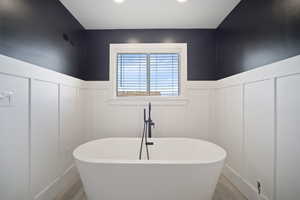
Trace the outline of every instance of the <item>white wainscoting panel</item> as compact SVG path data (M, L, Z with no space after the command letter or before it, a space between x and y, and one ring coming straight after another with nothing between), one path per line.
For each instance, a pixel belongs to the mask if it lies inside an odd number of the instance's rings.
M8 106L0 105L0 161L1 165L0 176L0 200L27 200L29 197L29 127L29 79L0 74L0 93L5 92L12 92L12 105ZM1 98L0 101L7 102L7 98Z
M300 150L299 146L300 136L300 130L299 126L300 122L300 67L300 56L296 56L288 59L245 72L217 81L216 86L216 90L215 121L217 125L213 140L227 150L228 156L227 165L224 170L224 175L228 177L240 190L249 200L257 200L258 198L256 181L262 182L262 194L259 199L270 200L294 200L299 199L300 193L300 177L297 171L300 167ZM237 101L239 90L227 89L234 88L241 88L242 98ZM242 120L239 120L239 114L231 114L233 113L242 113ZM240 167L237 167L240 161L242 163ZM242 136L242 144L240 141Z
M215 104L213 112L213 121L215 122L213 132L211 136L210 136L212 141L219 145L224 146L223 139L222 141L223 133L223 124L225 116L224 112L225 106L225 102L224 100L225 94L224 90L220 89L215 89L214 94L215 99L214 100Z
M46 189L52 187L58 179L60 174L60 170L59 134L59 104L58 85L54 83L33 80L31 84L31 117L31 175L32 193L35 199L38 199L44 193ZM53 194L53 198L58 194Z
M62 85L60 87L60 108L61 130L60 141L61 159L63 170L63 174L73 163L73 157L72 153L75 148L82 143L83 139L83 132L80 117L81 117L80 110L81 109L79 91L76 87L73 87Z
M86 141L84 129L83 112L83 97L81 89L74 86L69 86L60 84L60 122L61 126L60 143L60 156L62 168L60 183L60 196L63 196L65 191L67 191L72 187L74 183L78 182L79 178L79 175L75 166L73 156L73 150L85 141Z
M217 90L219 106L218 104L218 120L219 124L217 124L218 128L218 132L217 134L218 138L216 140L220 142L219 144L227 151L228 155L227 154L226 164L230 166L234 170L238 172L242 171L243 134L242 115L242 102L243 104L242 97L243 93L242 86L236 86L232 87L224 88Z
M277 200L298 200L300 197L300 174L298 170L300 169L300 144L299 146L300 138L300 74L279 78L277 82L277 145L277 163L276 161L277 169L277 190L276 194Z
M268 199L273 199L274 177L274 157L275 135L274 127L275 111L275 89L274 91L275 83L272 78L271 80L260 81L251 83L245 85L244 98L244 107L245 143L243 160L244 168L244 177L253 188L257 188L257 181L261 182L262 192Z
M0 160L1 164L0 181L0 200L52 200L63 196L73 185L78 183L79 177L77 170L73 163L72 150L77 146L87 140L87 135L84 130L85 94L81 88L83 81L60 73L49 70L12 58L6 56L0 55L0 95L8 92L12 92L12 105L7 106L9 98L0 99L0 120L1 128L0 135L2 139L0 142Z

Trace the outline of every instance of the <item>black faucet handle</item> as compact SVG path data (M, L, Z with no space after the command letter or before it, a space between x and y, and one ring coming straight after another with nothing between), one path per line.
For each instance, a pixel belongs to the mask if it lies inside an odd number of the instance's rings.
M149 124L154 128L155 128L155 124L156 123L152 122Z
M147 142L146 145L154 145L154 142Z

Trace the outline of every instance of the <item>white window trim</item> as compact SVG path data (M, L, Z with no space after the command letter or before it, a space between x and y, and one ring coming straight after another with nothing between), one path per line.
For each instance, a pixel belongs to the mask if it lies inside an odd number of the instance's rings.
M187 43L125 43L123 44L110 44L110 64L109 69L110 79L112 86L112 100L123 100L127 102L131 100L150 101L166 101L175 102L176 100L181 101L185 101L186 99L187 71ZM118 97L117 94L117 54L119 53L178 53L180 56L180 96L173 97L159 96L140 96ZM113 104L117 104L114 101Z

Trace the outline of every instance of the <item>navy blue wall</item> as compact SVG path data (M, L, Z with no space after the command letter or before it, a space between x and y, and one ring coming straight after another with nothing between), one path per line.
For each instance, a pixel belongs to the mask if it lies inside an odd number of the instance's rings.
M300 54L300 0L242 0L239 4L224 21L217 30L217 78L223 78L261 66Z
M215 37L215 30L197 29L176 29L114 30L99 30L95 31L85 30L58 0L0 0L0 53L12 57L25 61L53 70L79 78L86 80L109 80L109 43L116 43L138 42L147 43L174 42L188 43L188 80L216 80L216 63L215 54L216 50ZM63 35L66 35L68 41L64 40Z
M207 29L156 29L134 30L85 30L58 0L0 0L0 53L12 57L32 63L43 67L86 80L109 80L109 43L141 42L145 43L174 42L181 42L188 43L188 80L214 80L226 77L277 61L300 54L300 0L243 0L222 23L217 30Z
M215 30L209 29L151 29L135 30L129 29L131 30L91 30L85 31L86 54L87 56L85 64L83 67L83 80L109 80L109 43L126 43L130 42L147 43L173 42L180 43L188 43L188 80L216 80L216 63L215 54L216 50L215 37Z
M25 61L53 70L76 77L81 77L80 70L80 65L82 56L80 44L82 27L76 20L58 0L0 0L0 54L6 55L12 57ZM68 41L63 40L63 33L67 36Z

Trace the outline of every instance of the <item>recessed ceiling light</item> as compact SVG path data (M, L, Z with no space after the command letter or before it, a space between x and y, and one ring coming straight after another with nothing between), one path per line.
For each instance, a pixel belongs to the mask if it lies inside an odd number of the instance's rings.
M120 4L124 2L126 0L114 0L114 2Z
M188 1L189 0L176 0L180 3L184 3Z

